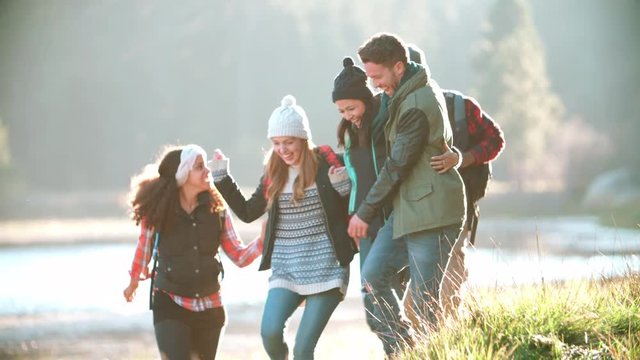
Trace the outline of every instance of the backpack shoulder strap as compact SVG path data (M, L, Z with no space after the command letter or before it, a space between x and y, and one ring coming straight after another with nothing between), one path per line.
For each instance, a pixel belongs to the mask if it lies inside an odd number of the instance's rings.
M460 93L455 91L454 96L454 115L455 121L456 123L465 122L466 124L467 118L467 117L465 105L465 100L464 96Z
M149 299L149 309L152 310L153 308L154 286L155 278L157 269L158 255L158 248L160 236L158 231L155 232L153 247L152 248L152 253L153 265L151 273L151 279Z
M443 90L449 112L449 120L453 131L454 145L458 148L463 151L467 150L470 146L469 141L468 124L466 106L466 100L463 94L454 90Z

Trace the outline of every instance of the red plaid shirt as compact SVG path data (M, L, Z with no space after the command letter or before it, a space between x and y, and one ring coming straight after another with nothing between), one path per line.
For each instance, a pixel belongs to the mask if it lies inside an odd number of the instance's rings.
M476 100L471 97L465 97L465 107L467 119L469 136L473 143L478 144L467 150L475 157L474 165L480 165L486 163L495 159L501 152L504 147L505 139L502 131L489 115L483 112Z
M220 241L222 249L227 256L239 267L244 267L252 263L254 259L261 255L263 247L263 240L260 238L254 240L246 246L239 240L232 221L231 217L225 209L222 215L225 219L224 228L220 235ZM151 260L155 235L154 229L147 227L144 218L141 224L141 231L130 272L131 277L146 281L150 276L148 266ZM220 291L205 297L195 298L183 297L172 293L166 292L172 299L175 303L184 308L193 311L202 311L213 308L222 306ZM159 291L156 287L153 291Z

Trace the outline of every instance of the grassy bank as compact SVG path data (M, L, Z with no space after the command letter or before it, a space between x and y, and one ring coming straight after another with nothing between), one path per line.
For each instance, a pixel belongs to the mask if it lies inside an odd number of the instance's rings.
M458 319L447 321L429 336L421 336L421 345L401 355L401 359L640 359L640 274L631 274L621 278L536 285L513 288L500 288L488 290L476 290L468 295L469 300Z

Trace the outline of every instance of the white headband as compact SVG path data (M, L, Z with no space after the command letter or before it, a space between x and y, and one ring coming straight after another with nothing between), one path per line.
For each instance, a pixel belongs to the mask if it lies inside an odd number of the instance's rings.
M202 156L202 158L205 164L207 163L207 156L205 150L201 147L197 145L193 144L189 144L184 147L181 152L180 159L180 163L177 169L175 176L176 182L178 187L184 185L188 179L189 171L192 170L198 155Z

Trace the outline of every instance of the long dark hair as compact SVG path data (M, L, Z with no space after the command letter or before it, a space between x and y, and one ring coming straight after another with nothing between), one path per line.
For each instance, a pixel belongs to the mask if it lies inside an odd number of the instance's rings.
M338 147L344 148L346 143L346 135L348 135L352 146L360 147L369 146L371 141L371 128L373 120L379 109L379 97L375 96L363 101L365 105L365 112L362 119L360 128L354 128L351 122L343 118L341 120L338 126L337 133L338 143Z
M131 183L128 197L131 217L138 225L144 220L147 228L152 228L159 232L167 230L171 225L173 217L171 215L175 213L179 207L179 188L174 178L161 177L158 172L159 165L168 154L176 150L180 150L181 147L173 145L167 145L161 152L161 154L154 163L146 165L143 169L141 173L136 175L131 178ZM224 204L221 196L216 189L211 188L210 191L212 201L210 211L220 213L224 208Z

